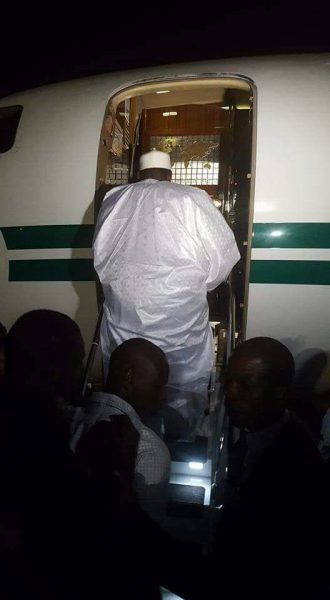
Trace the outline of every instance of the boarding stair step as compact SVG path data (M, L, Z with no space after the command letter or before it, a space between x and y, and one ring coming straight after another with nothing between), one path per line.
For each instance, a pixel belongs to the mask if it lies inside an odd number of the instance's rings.
M164 439L165 442L169 449L172 461L183 462L199 462L204 463L207 461L208 445L208 438L203 436L197 436L193 441L179 440Z
M171 517L201 518L203 513L204 500L205 496L205 488L201 486L197 486L180 484L172 484L168 484L168 498L166 514Z

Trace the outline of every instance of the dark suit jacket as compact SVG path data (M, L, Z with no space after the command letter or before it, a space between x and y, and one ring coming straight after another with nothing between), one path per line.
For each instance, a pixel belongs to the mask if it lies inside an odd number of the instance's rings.
M213 557L213 572L218 574L221 590L226 591L231 599L249 595L254 598L319 598L325 591L329 557L323 547L329 533L329 492L324 465L316 447L306 431L291 417L279 435L260 457L249 476L244 480L240 480L242 465L247 448L246 442L242 436L234 447L229 465L227 486ZM215 589L214 574L210 585ZM221 597L212 592L209 597Z

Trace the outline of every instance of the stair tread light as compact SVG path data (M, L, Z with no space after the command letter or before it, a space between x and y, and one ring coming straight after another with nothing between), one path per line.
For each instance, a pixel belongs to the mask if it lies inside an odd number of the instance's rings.
M191 469L198 470L202 470L203 468L203 463L199 462L189 462L189 466Z

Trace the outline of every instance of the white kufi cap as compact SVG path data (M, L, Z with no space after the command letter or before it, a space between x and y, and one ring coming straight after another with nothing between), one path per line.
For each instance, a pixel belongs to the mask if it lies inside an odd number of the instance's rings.
M140 171L145 169L158 168L164 169L171 170L171 166L170 157L168 153L156 150L154 147L150 152L141 155L139 162Z

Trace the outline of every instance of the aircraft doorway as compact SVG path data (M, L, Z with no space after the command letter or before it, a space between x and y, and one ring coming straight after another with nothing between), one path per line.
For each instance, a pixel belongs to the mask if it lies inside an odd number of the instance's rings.
M187 476L190 486L204 488L203 503L210 503L210 489L218 463L220 430L225 408L218 403L224 366L236 339L244 339L246 319L252 208L251 189L254 106L254 92L249 82L239 77L208 77L203 78L179 79L170 81L160 80L133 86L116 94L109 102L103 124L99 154L97 177L96 214L106 191L115 186L138 181L138 163L140 155L154 148L170 153L172 168L172 181L180 184L198 187L207 192L216 207L223 215L234 232L241 256L228 281L208 295L209 316L214 336L214 366L210 389L209 421L194 446L190 448L181 441L171 448L172 464L179 465L171 480L178 485L187 484ZM191 464L200 464L199 457L204 461L196 477L184 455L192 451Z
M247 294L249 239L249 225L251 210L251 190L253 114L254 99L251 84L240 78L208 78L155 82L132 87L117 94L110 100L106 112L101 135L96 185L97 189L95 211L96 215L106 191L113 186L138 181L138 161L141 154L154 148L170 153L172 168L172 182L198 187L206 191L232 228L241 254L241 259L234 269L231 278L233 295L235 299L234 329L237 338L244 339L247 308ZM209 296L210 320L220 338L217 353L218 361L222 362L223 342L229 327L228 317L229 287L221 283Z

